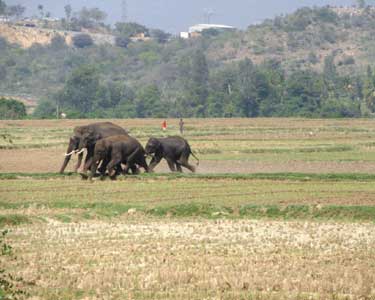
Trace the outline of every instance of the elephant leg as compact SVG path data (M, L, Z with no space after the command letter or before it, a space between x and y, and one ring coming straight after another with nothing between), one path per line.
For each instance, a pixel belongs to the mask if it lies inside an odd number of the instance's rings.
M91 170L89 177L90 181L92 181L92 179L95 175L99 164L101 162L99 161L95 161L91 164L90 168L90 172Z
M80 153L78 156L78 160L74 168L74 172L77 172L81 165L83 157L83 153Z
M91 165L93 161L93 149L88 148L87 154L85 160L84 168L83 169L83 173L86 173L89 168L90 170Z
M138 165L134 165L130 167L130 171L131 170L133 175L141 174L140 173L140 171L138 167L136 166Z
M139 166L144 168L145 172L149 173L147 172L149 172L149 168L147 164L146 160L143 154L144 153L141 153L138 158L137 162Z
M160 157L154 156L151 161L149 165L149 172L152 172L153 170L156 166L161 161L162 157Z
M99 171L101 179L104 179L108 164L110 160L109 156L108 158L107 156L102 162L100 167L98 171Z
M114 169L117 164L121 163L121 157L119 156L112 156L112 157L111 161L107 164L108 173L111 179L115 180L116 178L116 173Z
M181 164L177 162L176 163L176 167L178 172L183 173L181 166Z
M187 158L183 157L182 157L176 162L190 170L191 172L195 173L196 169L193 165L189 164Z
M121 163L117 164L115 167L116 175L119 175L123 173L123 169L122 168Z
M169 167L172 172L176 172L175 163L172 159L168 158L167 157L167 162Z
M127 175L130 168L131 170L134 166L136 167L135 163L139 152L139 148L129 155L129 156L126 161L126 166L124 170L124 176L126 173Z

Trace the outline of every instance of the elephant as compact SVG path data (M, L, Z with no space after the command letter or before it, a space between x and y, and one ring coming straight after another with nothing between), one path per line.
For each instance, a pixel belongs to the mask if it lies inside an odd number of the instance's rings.
M153 156L149 166L150 171L153 171L156 165L160 162L162 158L165 158L171 171L175 172L177 168L177 172L182 172L182 166L188 169L193 172L197 171L194 166L188 163L189 157L191 153L197 161L197 165L199 165L199 160L192 151L188 142L183 138L179 136L171 136L164 138L157 138L151 137L148 141L145 148L146 154Z
M128 131L127 131L121 127L110 122L97 122L99 123L94 123L84 126L78 126L74 128L74 135L70 138L68 147L65 156L65 158L60 170L60 173L63 173L73 154L79 154L77 163L74 169L75 173L79 168L82 161L84 148L87 148L87 154L85 159L84 168L84 173L90 167L96 141L106 137L117 135L128 135Z
M127 135L120 135L116 136L111 136L97 141L94 149L93 158L93 163L92 163L89 177L90 181L96 173L97 167L102 160L102 177L104 174L106 168L111 179L116 179L116 174L115 167L122 163L126 165L123 171L124 176L128 172L129 168L133 168L137 166L144 168L145 172L150 172L145 158L146 154L144 149L137 139Z

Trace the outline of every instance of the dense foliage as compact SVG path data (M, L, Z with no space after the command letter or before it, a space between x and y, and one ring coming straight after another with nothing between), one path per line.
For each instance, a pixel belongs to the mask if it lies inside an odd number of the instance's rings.
M25 117L26 117L26 109L25 105L21 102L17 101L18 100L0 98L0 119L21 119Z
M113 31L116 38L116 45L92 45L82 40L75 41L76 48L68 47L62 39L55 38L49 46L44 47L36 45L28 49L22 49L0 38L0 89L9 93L26 94L43 99L34 113L37 118L55 117L57 112L63 112L69 117L238 117L282 116L329 117L352 117L367 116L375 111L375 77L370 66L365 70L371 59L375 40L371 37L375 23L375 10L364 7L361 15L339 14L326 8L303 8L293 14L265 21L262 25L250 26L246 31L214 32L205 32L201 37L187 40L172 38L163 32L149 29L137 23L117 23ZM68 22L70 26L85 18L91 20L87 26L94 26L102 21L105 16L97 11L87 9L79 14L72 14L71 9L66 7L67 20L79 18L75 21ZM357 40L349 40L349 35L360 34L361 48L365 52L355 55ZM141 33L152 40L134 42L131 37ZM341 45L354 48L348 52Z

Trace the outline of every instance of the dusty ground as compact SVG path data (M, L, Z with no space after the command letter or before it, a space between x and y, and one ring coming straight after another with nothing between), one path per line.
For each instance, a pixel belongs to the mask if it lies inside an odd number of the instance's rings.
M338 299L344 295L357 299L375 294L375 224L351 224L255 221L198 221L154 220L132 215L124 218L119 222L95 222L63 224L52 220L46 224L14 228L10 237L19 259L11 265L26 281L36 285L29 287L30 292L37 297L33 299L146 299L242 299L246 295L258 295L259 299Z
M348 161L344 162L330 161L323 162L319 161L302 161L298 160L292 161L274 161L270 162L260 161L247 161L225 160L216 161L201 159L200 163L197 169L197 173L264 173L287 172L316 173L375 173L375 162L357 161ZM0 150L0 172L28 172L32 173L53 172L58 172L62 164L64 158L65 148L55 147L40 149L24 149ZM154 171L163 172L169 172L168 167L164 160L157 167ZM71 160L66 170L68 172L73 170L76 160L76 156ZM195 160L191 157L191 163L195 165Z

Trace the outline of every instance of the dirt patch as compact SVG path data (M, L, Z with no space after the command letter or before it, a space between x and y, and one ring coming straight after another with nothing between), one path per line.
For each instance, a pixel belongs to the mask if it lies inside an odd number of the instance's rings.
M232 161L223 161L201 160L200 164L197 168L197 173L264 173L287 172L314 173L375 173L375 162L364 162L360 161L350 162L337 162L333 161L321 162L297 161L281 162ZM28 172L32 173L45 172L58 172L64 159L65 148L55 147L40 149L24 149L0 150L0 172ZM155 169L156 172L170 172L164 160ZM77 160L76 156L71 159L66 170L67 172L72 171ZM190 163L195 164L193 158Z

